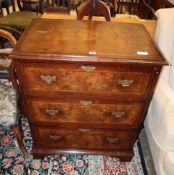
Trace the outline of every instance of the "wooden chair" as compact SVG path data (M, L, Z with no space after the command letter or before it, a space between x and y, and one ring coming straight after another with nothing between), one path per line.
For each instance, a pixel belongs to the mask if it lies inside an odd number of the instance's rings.
M32 20L33 18L37 18L37 17L41 16L40 11L38 10L42 9L38 6L42 3L40 3L38 2L42 0L35 1L27 0L17 0L17 4L20 11L15 11L11 13L6 16L3 15L2 10L2 6L0 7L1 11L1 16L3 16L4 17L0 17L0 25L4 26L8 26L14 28L18 30L24 30L29 24ZM16 10L14 4L14 3L12 3L13 9ZM9 0L11 1L13 2L13 0Z
M142 0L139 5L138 14L139 18L144 19L156 19L155 12L155 10L150 6L152 5L148 4L146 0Z
M55 13L66 14L70 14L70 0L43 0L41 1L42 5L44 2L45 6L43 8L42 6L42 11L44 12L51 13Z
M14 0L1 0L0 3L1 3L1 7L6 9L8 15L10 13L9 9L11 6L14 13L15 9Z
M2 26L0 26L1 33L0 34L0 79L9 79L10 81L10 74L9 72L11 63L11 59L9 59L9 55L15 45L17 40L18 40L22 33L17 30L10 27Z
M0 5L0 18L3 17L3 10L1 2Z
M116 13L118 14L122 14L126 13L131 14L137 14L140 0L117 0L117 9Z
M155 10L150 6L151 5L147 3L146 0L117 0L117 14L126 14L124 13L131 15L137 15L137 17L144 19L151 19L155 18Z
M18 144L22 152L25 157L29 155L28 154L25 149L23 145L22 136L21 132L20 127L18 124L19 119L17 103L17 97L16 92L13 86L9 84L3 83L0 80L0 125L4 127L4 128L8 128L13 130L14 134L15 135L18 142ZM1 29L0 30L0 37L3 38L7 39L11 44L13 46L15 46L17 41L16 40L11 33L5 30ZM11 72L14 71L15 71L11 63L10 66ZM17 85L14 86L17 88Z
M77 20L82 20L84 16L88 16L88 19L91 20L92 18L92 16L104 16L106 20L110 22L111 20L111 16L109 7L102 1L98 0L89 0L91 1L87 1L81 4L77 10Z
M111 16L114 17L115 17L117 8L117 4L116 0L106 0L103 2L106 2L110 9Z
M162 5L163 8L173 8L174 6L174 1L170 0L164 0L163 4Z

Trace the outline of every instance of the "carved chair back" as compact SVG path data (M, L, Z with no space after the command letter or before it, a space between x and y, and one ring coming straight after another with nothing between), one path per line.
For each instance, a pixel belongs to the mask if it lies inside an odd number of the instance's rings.
M100 0L90 0L92 1L87 1L81 4L77 10L77 20L82 20L84 16L88 16L88 19L91 20L92 18L92 16L104 16L106 20L107 21L111 21L111 16L109 7L104 2Z

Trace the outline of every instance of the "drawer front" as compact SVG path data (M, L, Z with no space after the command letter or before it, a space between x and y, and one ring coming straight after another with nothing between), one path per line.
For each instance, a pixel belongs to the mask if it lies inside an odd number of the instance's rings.
M31 129L34 133L34 143L35 147L56 148L67 148L71 149L71 148L92 149L122 149L122 150L130 148L135 140L135 133L132 131L127 132L125 131L117 131L103 130L87 128L52 128L48 128L47 128L36 127Z
M104 103L101 101L79 100L75 100L67 101L63 100L43 99L42 100L38 99L29 99L28 97L27 101L28 111L30 117L30 121L33 122L49 122L56 125L56 122L69 123L81 123L99 125L97 124L112 125L121 124L130 126L135 125L138 121L143 108L144 103L138 102L118 102L114 104L108 104Z
M71 93L69 94L78 92L80 94L88 93L109 96L125 96L125 95L129 98L134 95L140 98L146 97L149 86L150 78L150 73L140 70L138 73L135 69L133 70L124 68L123 70L118 67L114 68L115 67L103 67L90 65L70 65L62 66L58 64L56 65L51 65L41 64L37 64L21 64L21 71L22 69L21 75L25 80L25 84L22 85L25 94L36 94L34 95L43 94L52 96L58 94L65 93L63 94Z

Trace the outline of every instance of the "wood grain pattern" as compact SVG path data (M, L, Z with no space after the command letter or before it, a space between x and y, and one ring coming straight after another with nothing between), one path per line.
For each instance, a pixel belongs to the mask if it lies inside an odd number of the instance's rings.
M111 149L116 149L129 150L132 143L133 138L135 138L134 132L117 131L113 131L105 130L106 131L101 130L84 128L57 128L46 128L36 127L38 128L34 128L35 136L35 143L36 147L40 147L45 148L43 147L50 148L68 148L73 149L71 148L78 149L100 149L104 150ZM85 133L81 129L85 130L86 129Z
M155 37L156 27L157 20L150 20L144 19L130 18L129 14L128 16L123 18L121 17L119 18L118 16L117 18L113 17L111 18L111 22L114 22L119 23L117 22L126 23L134 23L143 24L149 33L152 38L154 38ZM76 16L72 15L61 15L57 13L44 13L41 17L41 18L46 19L57 19L72 20L76 20ZM100 17L94 16L93 19L93 21L105 21L105 18L104 17ZM86 16L82 19L84 20L88 20L88 16Z
M118 102L115 104L110 104L96 101L88 100L80 99L82 100L76 100L64 101L63 99L55 100L41 99L43 100L37 99L27 99L27 106L29 113L31 123L32 122L43 122L50 123L56 126L60 122L68 125L72 125L74 123L89 124L93 124L93 128L97 125L105 124L113 127L119 125L135 126L137 125L137 122L142 111L144 103L132 102Z
M132 68L128 69L123 67L120 70L120 67L116 66L109 67L105 66L105 67L94 64L85 65L85 64L76 65L66 64L66 66L59 64L45 64L42 63L38 64L25 64L21 65L23 70L22 76L26 83L24 85L24 93L35 94L42 93L48 95L54 94L69 93L77 93L75 92L82 93L100 94L105 94L105 96L126 96L130 98L135 98L135 96L140 99L146 98L148 91L149 86L151 79L150 75L149 70L144 69L138 70L140 68ZM91 67L95 69L90 72L83 71L81 67ZM125 86L120 81L133 81ZM47 78L51 78L51 81L46 81Z
M162 56L158 49L155 46L151 47L154 43L154 42L148 33L143 25L139 24L119 23L110 23L99 21L83 21L65 20L43 19L35 19L25 32L25 39L21 38L16 47L13 53L20 56L22 55L29 56L31 51L33 56L37 56L44 54L41 60L47 59L52 56L56 59L62 60L65 57L55 57L55 55L60 56L66 56L66 60L68 60L67 54L72 57L69 57L69 62L75 55L76 59L80 59L82 62L85 58L81 56L88 56L99 61L102 61L101 57L108 57L113 59L111 60L116 60L120 58L127 61L132 62L138 61L149 62L153 57L153 61L163 61ZM137 54L138 51L147 52L148 55L142 55ZM91 52L96 53L91 55ZM33 59L30 57L26 59ZM49 48L47 47L49 42ZM100 59L96 58L100 57Z

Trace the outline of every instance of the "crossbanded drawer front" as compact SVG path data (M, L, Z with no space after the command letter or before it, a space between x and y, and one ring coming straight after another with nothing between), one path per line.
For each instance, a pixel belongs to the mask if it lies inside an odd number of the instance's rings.
M27 101L28 110L31 122L49 122L53 124L56 124L56 122L69 123L93 123L94 125L101 124L107 125L108 124L112 125L117 124L132 125L136 125L136 123L139 119L139 117L142 111L144 103L138 102L118 102L115 104L111 104L103 103L102 101L82 100L73 100L67 101L63 100L43 99L42 100L38 99L32 99L28 98Z
M144 70L140 70L138 73L136 70L119 70L119 68L111 69L107 68L101 68L98 66L89 65L83 66L84 65L72 66L67 66L65 67L58 64L56 65L49 65L39 64L31 64L27 65L25 64L21 64L21 75L26 82L23 86L24 93L29 94L38 94L53 95L63 93L89 93L101 95L112 96L117 95L124 96L126 95L128 99L133 95L141 98L145 98L146 92L149 88L150 74Z
M125 150L130 148L135 140L135 136L136 136L134 131L127 131L129 132L123 131L99 130L100 129L82 128L84 127L78 128L58 128L50 127L52 128L37 127L33 127L34 137L34 143L35 147L56 148L69 148L69 149L73 148L90 149L120 149Z

